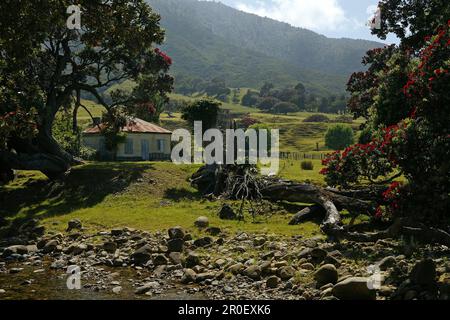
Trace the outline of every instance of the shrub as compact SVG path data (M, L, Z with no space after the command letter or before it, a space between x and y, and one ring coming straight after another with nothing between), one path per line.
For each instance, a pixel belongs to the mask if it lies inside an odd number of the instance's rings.
M354 134L352 128L344 125L338 124L328 129L325 136L325 143L328 148L335 150L341 150L353 144L354 142Z
M273 107L273 112L277 114L286 114L298 111L298 107L295 104L287 102L281 102L277 104L276 104L274 108Z
M301 169L304 170L308 170L310 171L314 169L314 166L312 161L302 161L301 164Z
M345 123L352 124L353 122L353 118L351 116L341 115L337 117L336 117L333 122L340 123Z
M303 122L326 122L326 123L330 122L330 120L327 116L319 114L316 114L312 115L303 120Z

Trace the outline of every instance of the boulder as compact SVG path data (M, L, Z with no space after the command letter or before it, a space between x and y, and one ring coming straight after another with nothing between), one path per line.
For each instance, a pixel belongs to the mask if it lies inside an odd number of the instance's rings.
M219 212L219 218L225 220L235 220L237 217L235 212L234 211L229 205L225 204L224 204Z
M42 249L42 252L48 254L46 253L50 253L56 250L58 246L58 241L56 240L49 240Z
M132 260L137 264L143 264L150 260L152 252L152 248L148 245L143 245L143 246L137 249L131 256Z
M182 259L181 254L180 252L170 252L169 255L169 259L172 264L177 265L178 265L182 263Z
M330 283L334 284L337 283L338 277L338 272L335 266L331 264L326 264L321 267L315 272L314 277L317 283L317 287L321 287L325 285Z
M415 264L409 276L412 283L425 286L434 285L436 282L436 266L435 262L431 259L426 259Z
M332 292L334 296L341 300L376 300L376 291L373 289L369 289L368 281L369 279L362 277L350 277L336 284L333 288Z
M169 238L172 239L184 239L185 234L183 228L179 226L175 226L177 227L173 227L168 230Z
M204 216L199 216L194 223L195 226L201 229L203 228L207 228L209 225L209 220L208 218Z
M220 234L221 233L221 229L218 227L208 227L206 230L206 232L213 236L216 236Z
M76 229L81 230L82 228L82 224L80 220L78 219L73 219L68 222L68 227L66 231L69 232L72 230Z
M153 259L153 264L156 266L162 265L166 265L168 264L168 260L164 255L160 254L157 254Z
M115 253L115 252L117 249L117 244L114 242L110 241L103 243L103 248L106 252L111 253Z
M241 273L244 269L245 268L243 264L241 263L237 263L232 265L228 268L228 271L232 273L233 274L237 274Z
M396 263L396 258L393 256L388 256L384 258L378 263L378 267L379 267L381 271L385 271L386 270L389 268L393 267Z
M270 276L266 281L266 287L272 289L278 287L280 283L280 278L279 278L276 276Z
M200 259L198 255L194 252L189 252L187 256L184 261L184 265L188 268L190 268L194 267L200 263Z
M111 231L111 235L114 236L121 236L124 232L124 230L122 229L112 229Z
M189 268L188 268L184 270L184 273L181 279L181 281L184 285L185 284L191 283L196 281L196 277L197 275L195 271Z
M295 276L296 270L291 266L284 266L279 269L278 272L277 271L279 277L283 280L287 280Z
M248 267L243 271L243 273L244 275L254 280L259 280L261 276L261 269L259 266L253 265Z
M213 239L210 237L204 237L202 238L196 239L193 244L197 247L205 247L211 245L213 243Z
M167 246L168 252L182 252L183 250L184 244L184 240L180 238L175 238L177 239L171 239L167 242Z

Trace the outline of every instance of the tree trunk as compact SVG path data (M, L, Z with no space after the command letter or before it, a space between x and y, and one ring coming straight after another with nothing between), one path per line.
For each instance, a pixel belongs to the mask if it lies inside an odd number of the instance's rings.
M72 117L72 126L73 134L76 135L78 134L78 123L77 119L78 111L81 105L81 101L80 90L78 89L76 93L76 101L73 112Z

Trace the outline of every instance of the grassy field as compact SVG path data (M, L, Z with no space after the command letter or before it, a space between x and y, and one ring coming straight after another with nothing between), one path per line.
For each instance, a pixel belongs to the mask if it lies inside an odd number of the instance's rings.
M274 206L271 211L271 216L254 220L247 215L244 222L219 220L217 214L222 202L218 201L211 202L203 199L189 183L188 178L199 167L195 165L177 165L166 162L144 163L92 163L74 168L68 178L64 187L49 183L43 174L35 172L19 172L18 179L6 186L0 187L1 203L0 214L8 219L13 224L28 218L39 218L49 230L62 231L66 228L68 220L76 218L80 219L90 232L109 228L126 226L151 231L163 230L173 226L178 225L196 232L193 224L196 218L203 215L208 217L212 226L218 226L229 232L244 231L258 233L270 233L288 235L300 235L308 236L320 234L318 223L309 222L298 226L289 226L288 222L291 217L300 207L296 205ZM238 203L228 202L237 207Z
M0 187L0 214L6 217L12 223L35 217L41 219L50 230L62 231L70 219L79 218L89 230L94 230L124 226L153 231L160 230L179 225L194 231L193 224L196 218L203 215L210 219L211 224L231 232L240 231L310 236L320 234L319 227L320 221L307 223L297 226L289 226L288 222L293 214L301 208L300 204L278 205L271 208L271 217L260 218L255 221L249 216L242 222L218 220L217 213L223 202L218 201L212 202L204 200L189 184L188 179L194 171L198 169L197 165L177 165L165 162L154 162L122 163L91 163L73 168L64 188L50 182L39 172L19 172L18 179L6 186ZM223 108L231 110L232 115L237 119L246 114L275 129L280 129L280 151L313 154L323 154L330 151L324 145L324 135L329 126L336 122L337 115L326 115L331 119L331 123L311 123L303 121L312 113L302 112L286 115L276 115L260 113L255 109L233 104L224 104ZM322 167L321 160L312 160L314 170L302 170L300 160L280 160L279 177L296 181L324 185L324 178L319 173ZM181 117L180 113L169 114L163 113L161 117L161 125L171 130L188 127ZM102 107L90 101L82 101L94 116L101 116ZM90 115L81 108L78 116L81 125L87 126L90 121ZM189 97L171 95L176 99L194 99ZM351 124L356 130L359 125L358 121ZM238 203L229 203L237 207Z

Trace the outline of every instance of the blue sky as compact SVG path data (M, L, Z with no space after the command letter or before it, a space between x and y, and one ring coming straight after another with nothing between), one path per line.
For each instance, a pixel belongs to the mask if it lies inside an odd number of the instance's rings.
M286 22L294 26L307 28L330 37L339 38L344 37L358 39L364 39L380 41L377 37L373 36L366 24L373 13L378 2L377 0L220 0L220 2L238 9L244 11ZM389 37L385 42L389 43L396 42L395 37Z

